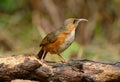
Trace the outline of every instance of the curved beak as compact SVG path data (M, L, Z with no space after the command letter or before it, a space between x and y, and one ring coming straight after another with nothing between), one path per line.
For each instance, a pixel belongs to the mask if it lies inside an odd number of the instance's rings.
M78 22L85 21L89 21L86 19L78 19Z

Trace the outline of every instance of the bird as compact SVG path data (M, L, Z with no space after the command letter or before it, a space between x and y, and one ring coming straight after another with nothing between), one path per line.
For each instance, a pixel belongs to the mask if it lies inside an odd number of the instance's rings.
M61 55L62 52L64 51L71 45L75 38L75 31L78 26L79 22L84 21L88 21L87 19L81 18L82 19L74 18L69 18L65 20L61 27L52 32L47 34L43 39L40 44L41 49L37 55L37 56L41 61L45 61L44 60L48 52L51 54L56 54L61 57L64 61L64 62L66 61Z

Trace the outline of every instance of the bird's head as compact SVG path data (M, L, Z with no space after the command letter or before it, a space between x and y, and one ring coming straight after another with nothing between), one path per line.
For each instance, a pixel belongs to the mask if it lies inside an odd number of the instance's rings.
M82 19L72 18L68 18L70 19L66 19L64 22L65 29L66 27L67 29L71 27L72 26L75 28L78 26L79 22L84 21L89 21L86 19Z

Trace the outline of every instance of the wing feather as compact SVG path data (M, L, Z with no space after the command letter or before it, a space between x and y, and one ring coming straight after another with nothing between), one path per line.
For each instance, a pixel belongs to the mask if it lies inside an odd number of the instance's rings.
M57 36L55 32L52 32L48 34L47 35L42 41L40 45L41 46L42 46L55 42L57 40Z

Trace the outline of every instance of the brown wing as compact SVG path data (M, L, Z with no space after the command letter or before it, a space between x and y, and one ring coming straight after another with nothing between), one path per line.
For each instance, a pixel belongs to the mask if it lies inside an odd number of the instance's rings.
M55 32L52 32L48 34L47 35L42 41L40 45L41 46L47 45L47 44L55 42L57 40L57 36Z

